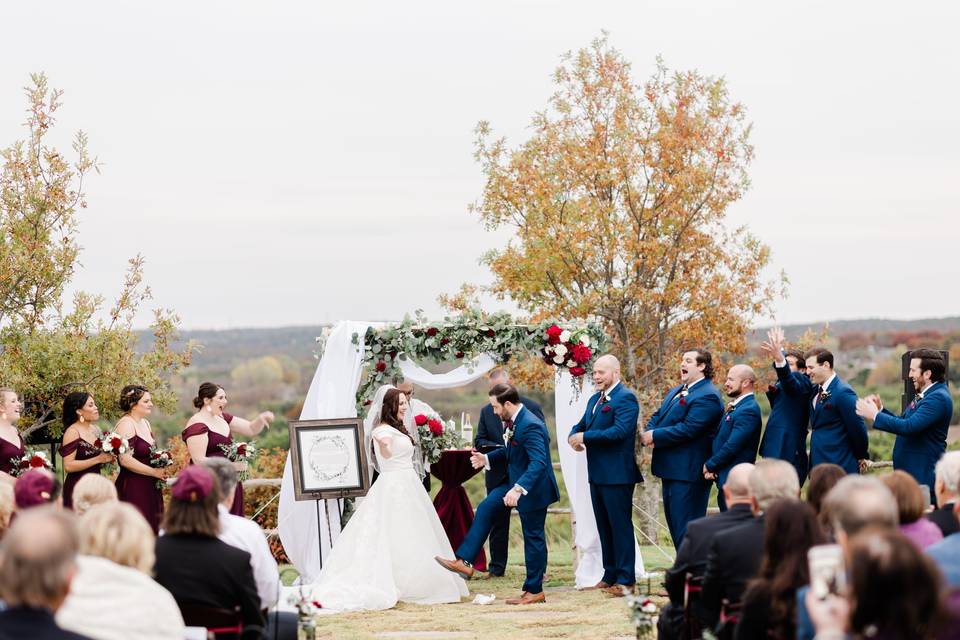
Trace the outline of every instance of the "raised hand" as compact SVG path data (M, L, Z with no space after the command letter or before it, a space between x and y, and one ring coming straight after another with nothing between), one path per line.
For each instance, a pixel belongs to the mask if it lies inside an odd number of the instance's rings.
M857 415L864 418L873 421L880 412L880 410L876 403L870 398L858 399L856 403L856 411Z

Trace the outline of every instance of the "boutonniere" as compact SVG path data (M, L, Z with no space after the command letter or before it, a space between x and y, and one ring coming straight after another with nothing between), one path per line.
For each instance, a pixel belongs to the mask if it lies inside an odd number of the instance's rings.
M728 422L731 421L731 415L729 412L726 416L725 420Z
M818 403L821 403L827 401L831 396L831 392L826 390L822 390L818 395Z
M686 405L685 394L683 394L680 399L679 401L679 405L682 406Z
M767 386L767 391L766 393L770 395L774 395L778 393L780 389L775 385L771 384Z
M504 432L504 438L505 442L509 442L512 440L515 430L514 426L509 428L507 428Z
M611 411L612 409L613 408L608 405L606 405L601 409L601 413L605 413Z
M511 446L517 446L518 443L516 441L512 441L510 442Z

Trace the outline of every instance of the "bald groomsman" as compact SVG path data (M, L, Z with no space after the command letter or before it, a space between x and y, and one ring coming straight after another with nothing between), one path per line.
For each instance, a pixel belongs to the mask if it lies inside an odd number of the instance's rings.
M744 363L731 367L724 383L724 391L730 399L717 428L712 443L712 456L704 463L703 474L708 481L715 480L718 488L717 502L721 513L727 510L723 488L731 469L736 465L742 463L753 463L756 458L761 433L762 421L760 408L754 396L756 377L753 369Z

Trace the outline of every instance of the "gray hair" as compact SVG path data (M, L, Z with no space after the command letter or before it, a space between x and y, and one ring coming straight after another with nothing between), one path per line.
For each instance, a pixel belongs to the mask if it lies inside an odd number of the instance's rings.
M207 457L200 464L209 470L215 478L218 489L218 502L222 502L231 496L238 482L238 474L232 463L224 458L216 457Z
M835 531L844 531L849 537L869 525L893 528L899 525L899 514L897 502L889 488L880 480L874 477L867 477L855 475L848 475L840 480L826 495L823 506L833 525Z
M941 481L948 492L955 494L960 493L960 451L952 451L944 454L937 463L935 469L936 479Z
M755 467L753 463L741 463L734 466L729 473L724 488L729 492L731 497L739 499L750 497L750 483L749 481Z
M41 506L22 511L4 537L0 549L0 595L10 607L25 606L36 608L53 608L59 603L69 590L70 581L75 570L79 541L74 515L51 506Z
M758 507L762 511L766 510L773 502L779 499L798 499L800 488L798 476L794 467L790 464L782 460L772 459L763 459L757 463L749 478L750 492Z

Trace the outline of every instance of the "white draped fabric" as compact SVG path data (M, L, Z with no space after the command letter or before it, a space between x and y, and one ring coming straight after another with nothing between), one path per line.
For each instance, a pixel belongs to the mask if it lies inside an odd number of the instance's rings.
M570 430L582 417L589 399L595 391L591 382L587 381L578 399L575 395L569 374L564 370L555 387L557 440L562 474L575 519L574 543L580 554L575 576L575 587L582 588L594 586L603 576L601 549L589 490L586 454L575 451L566 443ZM637 544L635 570L638 578L645 573L640 549Z
M478 379L493 368L496 364L492 357L486 354L482 354L469 363L466 363L451 371L440 374L434 374L414 363L411 359L400 357L399 362L399 367L406 381L429 390L452 388L464 386Z

